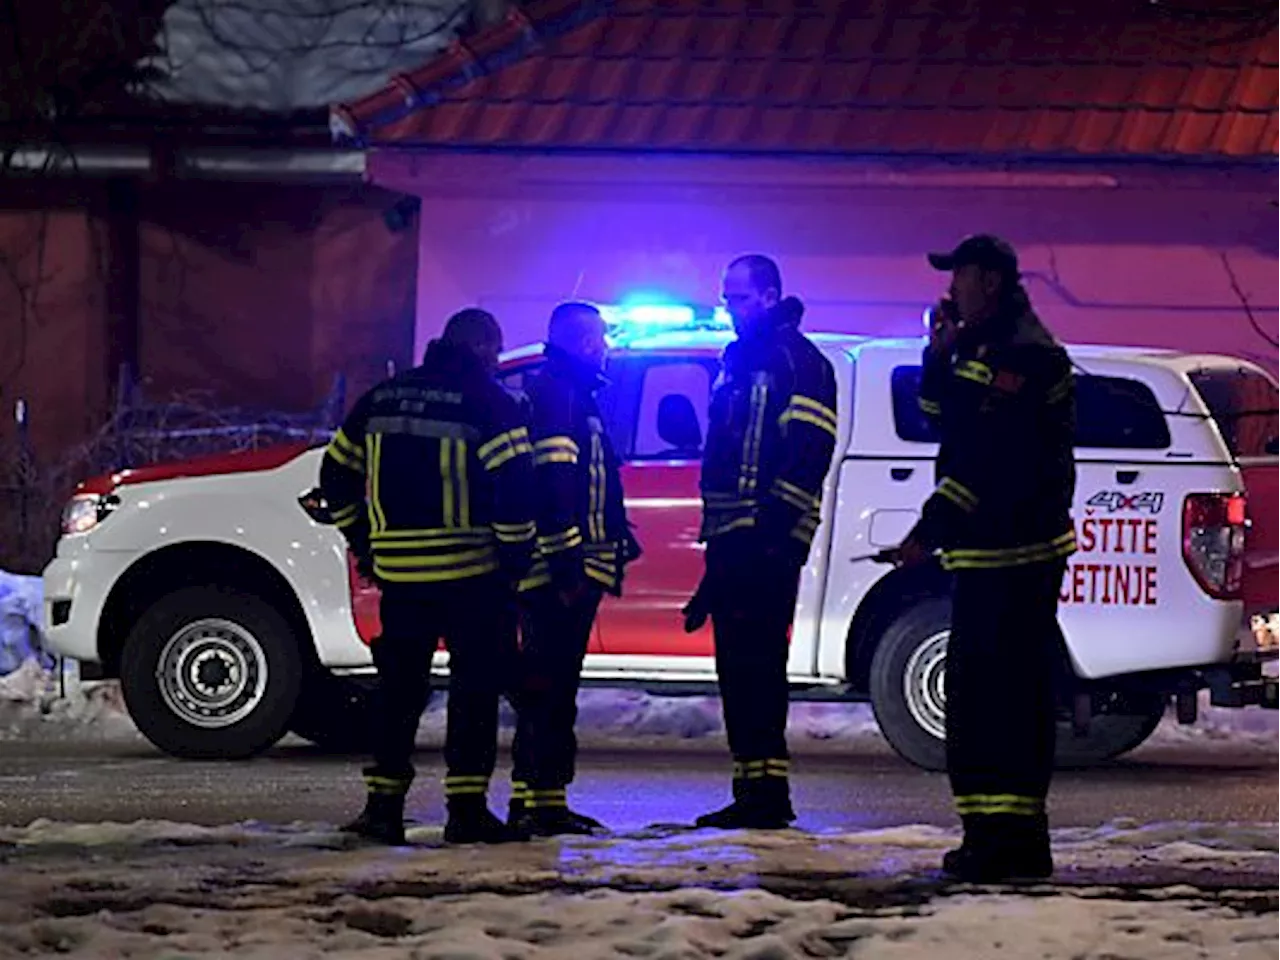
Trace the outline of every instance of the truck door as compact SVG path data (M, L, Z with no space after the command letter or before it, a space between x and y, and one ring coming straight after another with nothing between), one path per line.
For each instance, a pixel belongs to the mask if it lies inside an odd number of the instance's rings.
M612 358L609 375L615 392L610 410L603 411L623 462L622 475L628 515L644 554L628 567L622 598L605 597L598 620L603 652L611 656L679 657L713 657L713 641L709 625L692 635L683 633L681 610L698 585L703 571L703 550L697 539L701 520L699 484L702 445L706 432L710 394L719 366L714 356L685 353L645 353L637 351Z

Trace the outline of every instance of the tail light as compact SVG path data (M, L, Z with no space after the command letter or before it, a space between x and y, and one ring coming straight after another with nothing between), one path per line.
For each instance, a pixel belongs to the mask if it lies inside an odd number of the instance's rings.
M1199 585L1210 597L1220 600L1240 599L1247 523L1245 498L1242 494L1198 493L1186 496L1183 508L1183 556L1188 568Z

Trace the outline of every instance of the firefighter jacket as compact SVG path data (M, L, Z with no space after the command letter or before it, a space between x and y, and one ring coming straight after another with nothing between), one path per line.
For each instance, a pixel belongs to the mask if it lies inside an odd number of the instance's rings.
M537 533L536 558L529 575L520 585L523 591L551 584L566 588L586 577L613 594L620 594L625 564L640 554L626 518L617 457L606 432L594 394L606 383L602 375L553 345L546 346L544 366L526 388L535 466L537 498Z
M534 545L533 448L516 404L469 351L435 340L429 347L423 364L385 381L361 397L326 449L320 471L320 486L331 513L357 557L371 557L376 580L388 583L428 584L461 580L502 570L513 581L527 573Z
M1075 413L1072 361L1021 296L980 335L960 341L950 358L925 348L919 404L940 429L941 441L936 466L936 488L925 504L912 536L927 547L940 550L943 568L951 570L1000 568L1063 558L1076 552L1071 510L1076 482L1073 444Z
M768 330L733 342L724 350L722 374L713 392L701 479L703 520L700 538L704 542L738 531L753 530L756 542L778 549L801 564L806 560L819 523L824 480L831 464L838 434L837 389L832 365L798 329L804 306L795 297L787 297L774 309Z

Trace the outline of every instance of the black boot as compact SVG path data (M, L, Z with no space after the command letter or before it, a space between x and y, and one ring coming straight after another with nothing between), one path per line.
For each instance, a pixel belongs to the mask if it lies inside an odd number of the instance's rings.
M607 833L607 828L598 820L576 812L565 806L558 807L530 807L525 809L513 823L515 829L529 836L546 837L564 835L597 835Z
M405 844L404 816L405 794L371 793L367 795L365 808L353 821L341 827L342 832L353 833L373 841L389 845L398 846Z
M961 847L944 854L942 872L952 879L972 883L997 883L1024 880L1042 880L1051 876L1054 870L1046 815L1030 816L1003 814L962 816L965 837Z
M721 829L785 829L797 818L790 801L789 781L786 777L768 776L749 779L734 778L734 801L727 806L697 818L694 824L698 827Z
M477 843L494 844L512 842L527 838L520 831L505 823L488 809L484 795L447 798L447 820L444 830L444 841L453 844L466 844Z
M529 836L586 835L604 833L608 831L598 820L572 810L567 806L565 789L535 789L526 794L528 800L521 800L519 812L515 810L516 803L513 797L512 807L513 817L509 821L521 832Z

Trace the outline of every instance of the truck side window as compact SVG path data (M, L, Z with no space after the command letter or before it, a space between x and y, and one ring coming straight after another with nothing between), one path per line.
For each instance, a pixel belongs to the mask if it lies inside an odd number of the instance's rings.
M710 395L715 373L714 365L699 361L654 359L644 364L631 460L696 460L700 458L706 432Z
M1077 374L1075 378L1077 418L1075 446L1110 449L1165 449L1172 443L1168 424L1155 396L1146 384L1129 378L1086 375ZM919 410L918 401L921 367L904 365L894 368L891 377L892 406L896 432L899 438L907 442L938 443L939 438L933 423Z
M1188 376L1208 408L1234 458L1275 457L1279 451L1280 417L1277 410L1277 386L1262 373L1243 368L1207 368L1194 371Z

